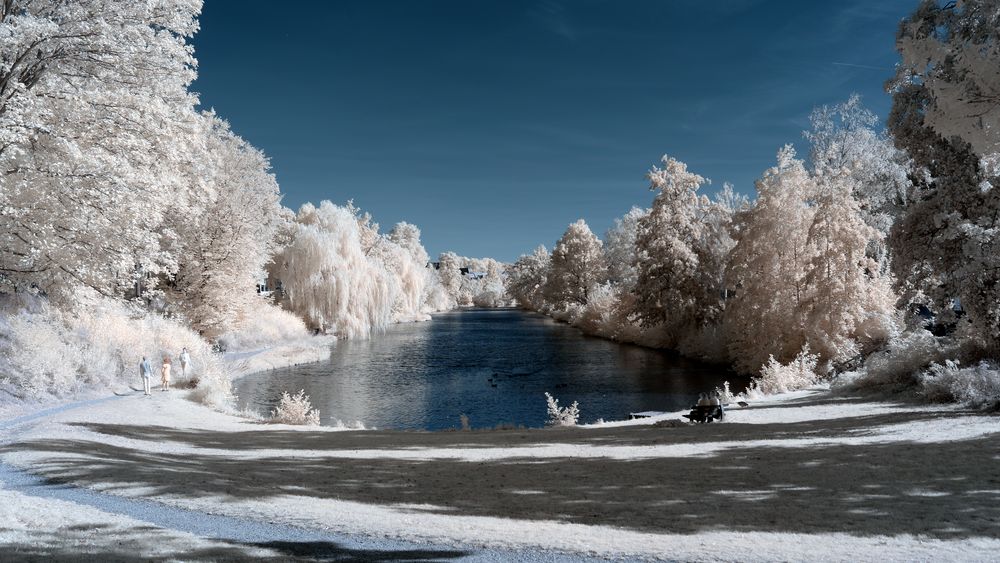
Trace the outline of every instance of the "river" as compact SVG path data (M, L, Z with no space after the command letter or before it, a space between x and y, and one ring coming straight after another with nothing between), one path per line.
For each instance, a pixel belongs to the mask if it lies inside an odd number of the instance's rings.
M395 325L368 340L339 340L329 360L249 375L237 381L234 388L241 405L265 413L276 404L282 391L295 392L303 388L321 414L322 425L361 421L367 428L435 430L460 427L460 414L468 415L472 428L491 428L501 424L540 428L546 421L545 391L556 397L563 406L579 401L582 423L626 418L629 412L680 410L690 405L700 394L730 380L735 392L748 382L721 366L694 361L671 353L585 336L579 330L534 313L511 309L466 309L436 315L428 322Z

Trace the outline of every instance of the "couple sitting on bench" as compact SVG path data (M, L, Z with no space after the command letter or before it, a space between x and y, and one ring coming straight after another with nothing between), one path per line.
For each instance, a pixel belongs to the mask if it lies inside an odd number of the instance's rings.
M724 408L717 392L700 394L699 400L690 413L683 416L693 422L702 423L706 423L724 419Z

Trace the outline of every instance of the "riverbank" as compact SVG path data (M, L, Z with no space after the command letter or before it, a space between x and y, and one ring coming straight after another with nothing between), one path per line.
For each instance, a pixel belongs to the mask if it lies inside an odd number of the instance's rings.
M730 412L727 423L699 426L656 425L656 420L589 428L512 431L436 432L357 431L256 424L195 405L175 393L125 397L57 413L8 431L2 461L48 479L131 500L150 501L203 514L364 538L385 538L458 550L467 555L526 549L620 558L663 558L673 560L986 560L1000 547L1000 479L995 475L998 419L952 407L879 402L813 390L786 395ZM451 559L455 554L440 553L430 559ZM680 421L679 412L661 418Z
M337 341L336 337L327 335L317 335L302 339L285 341L269 346L248 350L227 353L223 354L223 359L234 381L242 377L255 373L302 364L321 361L329 358Z

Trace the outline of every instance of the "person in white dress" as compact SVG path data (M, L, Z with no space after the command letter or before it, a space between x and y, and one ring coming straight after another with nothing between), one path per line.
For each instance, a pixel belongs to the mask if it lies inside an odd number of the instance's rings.
M187 376L188 368L190 364L190 354L185 346L179 356L180 363L182 371L182 375L185 379Z

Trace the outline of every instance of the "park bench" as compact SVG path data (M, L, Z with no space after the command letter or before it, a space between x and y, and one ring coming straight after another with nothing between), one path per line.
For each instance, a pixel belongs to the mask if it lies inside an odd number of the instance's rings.
M696 423L708 423L722 419L724 415L724 411L722 405L705 405L701 406L694 406L689 414L681 415Z

